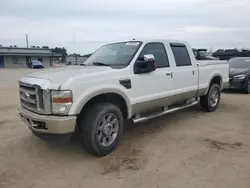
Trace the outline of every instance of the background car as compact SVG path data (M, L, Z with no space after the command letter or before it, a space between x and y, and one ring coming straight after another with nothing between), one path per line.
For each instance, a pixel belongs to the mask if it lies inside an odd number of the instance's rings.
M246 49L240 49L242 50L236 49L219 49L212 54L215 57L219 58L221 60L228 60L232 58L239 57L250 57L250 50Z
M31 60L30 65L29 63L29 68L35 69L39 69L44 68L44 65L42 64L43 63L37 60Z
M230 76L229 87L230 88L235 88L242 89L244 92L249 93L250 93L250 57L241 57L237 58L233 58L228 61L230 69L229 78Z
M193 49L194 54L196 59L199 60L219 60L219 58L213 57L211 52L210 54L207 50L208 49Z

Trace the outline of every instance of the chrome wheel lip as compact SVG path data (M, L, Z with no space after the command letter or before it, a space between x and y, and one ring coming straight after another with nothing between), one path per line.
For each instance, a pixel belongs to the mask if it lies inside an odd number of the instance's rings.
M104 147L108 147L114 143L119 133L120 123L119 125L118 117L113 113L108 113L104 115L98 123L98 126L96 132L97 139L100 145L101 145Z
M218 104L219 98L219 92L217 88L214 88L211 92L209 101L211 106L214 107Z

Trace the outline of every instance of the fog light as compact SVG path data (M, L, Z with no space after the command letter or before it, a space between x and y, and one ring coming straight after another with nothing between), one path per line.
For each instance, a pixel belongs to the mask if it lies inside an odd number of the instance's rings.
M31 120L30 119L30 123L33 128L38 129L42 129L47 130L48 129L45 123L46 122L42 122Z

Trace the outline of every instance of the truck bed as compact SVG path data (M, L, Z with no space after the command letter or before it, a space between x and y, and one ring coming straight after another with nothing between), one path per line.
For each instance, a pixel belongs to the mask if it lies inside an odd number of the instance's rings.
M228 64L228 62L227 61L215 60L198 60L197 63L199 66L213 65L220 64Z
M197 61L199 74L199 89L201 90L208 87L211 80L211 74L214 74L214 72L218 72L216 74L222 78L222 89L228 87L227 84L229 81L229 76L228 78L229 70L228 61L212 60L206 60L204 61ZM202 91L201 93L203 93ZM226 84L223 84L224 83Z

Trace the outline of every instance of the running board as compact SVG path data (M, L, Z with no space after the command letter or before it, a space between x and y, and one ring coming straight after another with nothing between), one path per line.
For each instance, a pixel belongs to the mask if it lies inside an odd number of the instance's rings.
M180 110L193 106L199 103L197 102L199 101L194 100L196 101L191 102L193 103L188 103L181 106L166 110L162 112L156 113L142 117L141 118L138 114L133 120L133 122L136 123L140 123L148 120L151 119L164 115L170 113Z

